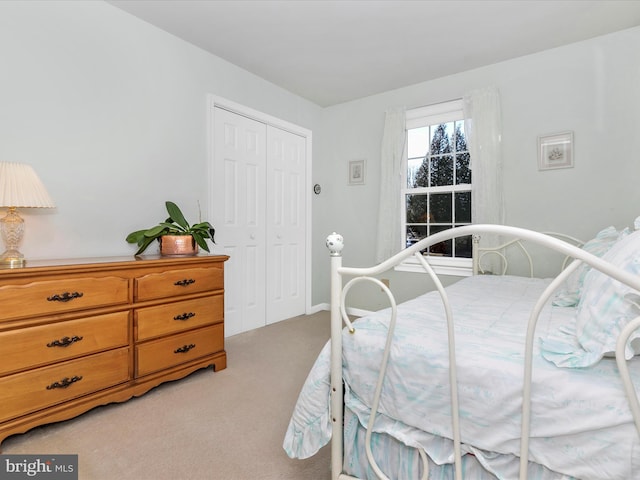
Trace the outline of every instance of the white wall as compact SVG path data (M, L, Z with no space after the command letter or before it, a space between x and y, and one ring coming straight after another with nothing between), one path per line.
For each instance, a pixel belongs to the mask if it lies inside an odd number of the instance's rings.
M501 88L503 109L507 223L533 228L561 230L586 238L608 223L624 227L639 213L638 168L638 113L640 109L640 27L635 29L323 109L164 32L108 4L97 1L1 1L0 6L0 160L32 164L58 205L54 211L22 212L28 225L21 251L30 259L132 254L136 249L123 240L129 231L150 226L165 218L164 201L170 199L182 206L188 218L196 218L198 201L207 219L207 94L212 93L314 131L313 182L322 184L322 195L313 196L313 304L328 301L328 258L323 240L334 229L346 236L345 263L360 265L373 263L379 181L379 151L385 109L399 105L415 107L460 97L465 91L493 84ZM539 172L536 165L536 136L564 130L574 130L576 167L566 170ZM367 177L365 186L347 186L347 164L354 159L367 159ZM425 287L416 285L415 273L392 278L392 286L408 295ZM362 297L359 307L374 308L377 301Z
M313 134L319 146L314 159L317 180L327 184L334 178L339 179L335 184L327 185L314 213L314 231L320 237L337 230L345 237L344 263L350 265L368 265L374 262L375 236L379 182L379 154L385 109L401 105L411 108L458 98L468 91L494 84L502 91L503 138L506 220L508 224L540 230L558 231L589 239L600 229L611 224L620 227L629 226L640 213L640 139L638 118L640 114L640 27L586 41L366 98L324 109L321 127ZM551 171L537 171L537 135L573 130L575 139L575 168ZM322 252L313 259L316 298L328 298L328 255ZM401 298L428 287L416 274L393 274L391 282L392 290L401 291ZM367 158L367 180L365 186L349 187L346 180L348 160ZM354 307L377 308L385 304L382 298L370 298L370 290L352 296Z
M181 206L188 220L197 220L199 201L203 219L207 219L207 163L208 159L207 94L214 94L312 130L323 109L101 1L1 1L0 12L0 160L32 164L58 206L52 211L22 211L27 223L22 251L28 259L118 255L132 255L136 248L124 242L128 232L149 227L166 218L164 200L173 200Z

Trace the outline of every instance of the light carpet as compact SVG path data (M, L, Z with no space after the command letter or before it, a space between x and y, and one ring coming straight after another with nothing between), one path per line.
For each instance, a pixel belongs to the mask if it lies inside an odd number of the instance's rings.
M227 338L225 344L228 357L227 369L214 373L211 368L200 370L183 379L161 385L141 397L122 403L99 407L71 420L38 427L24 434L9 437L2 444L2 454L79 454L79 480L252 480L295 479L330 480L330 447L326 446L316 456L306 460L289 460L281 446L289 419L303 383L317 355L330 336L329 312L321 312L313 315L298 317Z

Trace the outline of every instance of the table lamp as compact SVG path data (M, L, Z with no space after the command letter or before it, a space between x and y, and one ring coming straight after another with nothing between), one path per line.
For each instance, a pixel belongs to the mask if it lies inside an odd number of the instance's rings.
M0 208L8 208L7 215L0 220L0 233L5 244L6 249L0 257L0 268L13 268L25 266L25 257L18 249L24 233L24 221L17 213L17 208L51 208L55 206L44 186L32 168L25 164L5 162L0 162Z

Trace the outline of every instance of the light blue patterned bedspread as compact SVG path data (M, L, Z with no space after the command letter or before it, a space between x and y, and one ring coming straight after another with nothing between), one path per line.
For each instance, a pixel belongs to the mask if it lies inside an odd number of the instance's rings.
M447 288L453 311L455 329L462 440L464 451L470 451L499 478L510 479L517 475L521 417L524 346L527 324L533 305L550 281L510 276L476 276L466 278ZM593 367L578 369L559 368L540 357L539 340L572 320L576 309L548 305L542 312L536 332L533 369L531 438L529 460L561 474L556 478L605 479L640 479L640 443L613 359L604 359ZM436 291L399 305L396 330L375 430L387 433L407 445L424 448L436 464L452 462L451 422L446 323L443 306ZM343 333L343 370L346 387L345 405L358 415L361 425L366 425L387 331L389 311L384 310L355 321L356 334ZM291 458L308 458L331 439L328 343L319 356L304 385L290 421L283 446ZM635 385L640 385L640 360L636 357L630 365Z

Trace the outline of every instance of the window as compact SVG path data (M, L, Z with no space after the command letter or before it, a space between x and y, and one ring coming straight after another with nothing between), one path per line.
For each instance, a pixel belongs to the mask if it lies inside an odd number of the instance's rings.
M402 237L403 245L409 246L432 234L455 227L471 224L472 179L471 160L465 133L462 101L453 101L408 111L406 122L407 144L401 192L401 203L403 210ZM463 275L471 272L472 240L469 235L437 244L422 252L440 273L459 274Z

